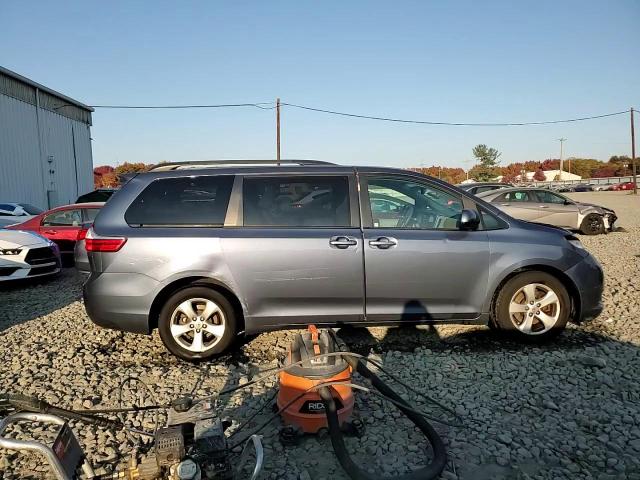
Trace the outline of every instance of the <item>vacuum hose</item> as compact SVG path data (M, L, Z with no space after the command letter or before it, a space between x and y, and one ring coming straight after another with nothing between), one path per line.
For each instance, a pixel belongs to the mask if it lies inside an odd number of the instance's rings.
M329 433L333 448L340 464L348 475L355 480L384 480L388 479L399 480L426 480L435 478L441 473L446 464L446 453L444 445L438 434L425 418L412 410L404 399L397 394L367 367L365 363L352 357L345 355L346 360L355 372L370 380L373 386L382 394L396 401L399 409L421 430L432 446L434 455L432 462L422 468L406 474L392 477L382 477L378 474L370 474L355 464L349 455L347 451L339 424L336 405L328 386L321 387L318 392L323 401L328 422ZM403 405L409 407L404 409Z

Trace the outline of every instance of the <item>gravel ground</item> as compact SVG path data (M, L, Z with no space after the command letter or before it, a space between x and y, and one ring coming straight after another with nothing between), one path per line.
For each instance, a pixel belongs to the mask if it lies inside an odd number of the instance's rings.
M589 325L572 326L560 339L541 347L514 344L482 327L446 327L343 329L339 334L358 352L373 355L404 380L452 408L463 418L464 427L437 426L447 445L449 460L442 478L479 479L640 478L640 301L637 277L640 261L640 200L620 191L574 194L574 198L615 208L622 231L596 237L581 237L585 245L603 264L606 276L605 311ZM0 293L0 389L37 395L57 405L79 408L118 406L118 387L127 377L146 381L157 401L165 402L185 394L207 395L226 385L244 383L259 368L277 365L294 333L289 331L264 334L247 341L234 353L218 361L196 366L182 362L166 353L158 336L124 334L95 327L88 319L80 299L81 277L69 268L59 278L34 285L3 286ZM425 458L423 440L392 407L366 394L358 393L356 410L366 426L364 437L347 441L354 458L373 471L392 474L420 465ZM267 462L264 478L309 479L347 478L334 458L328 438L305 437L297 447L282 447L277 438L279 420L263 432ZM73 427L92 463L105 468L127 456L135 443L123 433L74 423ZM274 381L244 390L218 404L223 414L239 422L272 398ZM51 478L41 459L26 454L0 452L0 479ZM134 381L124 387L123 403L151 401L149 394L141 398L142 385ZM415 404L441 418L448 416L412 393L397 389ZM152 417L129 417L130 425L153 427ZM258 424L271 413L268 407L250 426ZM28 429L14 430L19 437ZM37 435L51 435L44 428Z

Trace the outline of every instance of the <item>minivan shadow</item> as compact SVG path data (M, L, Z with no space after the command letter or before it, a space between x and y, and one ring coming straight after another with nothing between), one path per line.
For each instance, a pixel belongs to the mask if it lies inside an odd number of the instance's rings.
M80 299L82 292L81 274L74 268L63 268L59 274L54 276L26 279L0 283L0 332L13 326L47 315L68 305Z

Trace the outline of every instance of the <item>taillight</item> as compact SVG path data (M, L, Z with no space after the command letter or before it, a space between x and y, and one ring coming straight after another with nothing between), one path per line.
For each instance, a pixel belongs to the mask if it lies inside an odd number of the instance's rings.
M80 241L85 239L88 231L88 228L83 228L78 231L76 241Z
M85 236L85 247L87 252L116 252L120 250L127 240L126 238L120 237L96 237L92 230L88 230Z

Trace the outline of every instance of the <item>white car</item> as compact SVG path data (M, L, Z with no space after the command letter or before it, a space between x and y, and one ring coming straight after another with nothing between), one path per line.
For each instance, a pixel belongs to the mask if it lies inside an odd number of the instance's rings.
M19 279L40 277L59 273L61 268L60 254L57 245L49 240L35 233L25 231L0 229L0 282Z
M0 203L0 228L14 224L21 223L28 220L34 216L43 212L43 210L29 204L17 203Z

